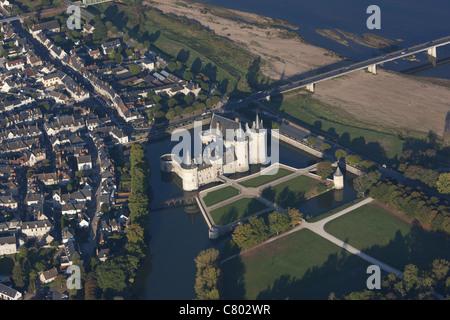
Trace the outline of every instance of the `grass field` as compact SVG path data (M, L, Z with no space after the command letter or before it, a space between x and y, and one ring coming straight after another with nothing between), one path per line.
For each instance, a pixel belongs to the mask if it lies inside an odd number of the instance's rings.
M262 196L271 201L285 208L290 207L297 207L305 200L315 195L316 195L316 191L320 181L314 178L305 175L301 175L287 181L281 183L272 187L267 188L262 191Z
M290 174L294 172L291 171L283 168L279 168L277 173L273 175L261 175L257 177L247 180L238 183L241 185L245 187L258 187L267 183L275 180Z
M295 95L291 93L281 96L275 97L270 101L264 101L265 104L272 109L278 111L297 120L303 125L319 133L325 134L332 138L338 139L339 143L376 160L382 160L385 158L393 158L397 155L401 154L404 141L399 136L398 130L377 126L359 121L342 109L328 106L316 99L310 94L301 94Z
M412 263L422 268L427 267L427 264L432 262L436 258L450 259L450 239L443 235L427 231L419 227L405 221L375 203L371 203L346 214L346 215L331 221L325 225L325 230L329 233L347 242L351 245L363 251L367 254L396 268L402 270L406 264Z
M255 199L249 198L243 198L236 201L214 210L210 212L211 216L216 224L221 225L226 225L233 222L241 219L248 216L267 208L264 204Z
M240 194L238 190L231 186L226 186L226 187L210 192L203 198L204 201L206 206L208 207L220 202L237 195Z
M246 253L221 265L224 286L223 291L224 299L274 299L278 300L291 299L327 299L332 291L338 296L357 290L365 289L367 277L366 271L368 264L363 260L345 251L307 229L306 228Z

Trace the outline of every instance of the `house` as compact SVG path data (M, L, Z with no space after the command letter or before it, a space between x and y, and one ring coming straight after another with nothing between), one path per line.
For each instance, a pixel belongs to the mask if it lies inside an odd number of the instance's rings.
M120 41L119 39L115 39L115 40L105 43L101 45L102 49L104 55L109 55L111 52L113 50L121 45Z
M114 128L110 133L113 138L117 139L120 144L124 144L129 142L128 136L122 131L116 128Z
M56 33L61 31L59 23L57 20L53 20L51 21L45 22L35 25L32 26L30 30L30 33L34 36L38 34L40 32L52 32Z
M92 34L95 29L95 27L87 23L86 22L83 26L83 30L82 32L86 34Z
M49 233L51 230L53 226L49 220L35 220L37 221L21 222L21 232L28 236L29 237L39 237L39 238Z
M61 213L66 216L73 216L84 211L85 209L85 205L82 203L65 203L61 208Z
M45 87L49 87L57 85L61 85L63 84L62 79L63 79L65 75L63 72L59 71L54 73L46 75L42 78L42 81Z
M62 243L64 244L70 241L75 241L75 237L74 233L72 229L68 227L65 227L62 231Z
M78 214L78 226L82 228L87 228L89 227L89 223L90 219L84 212Z
M22 294L18 291L1 283L0 284L0 299L5 300L21 300L22 298Z
M0 208L5 208L9 209L14 210L18 208L18 202L12 196L0 196Z
M15 254L17 251L16 237L15 234L11 234L13 235L4 236L0 237L0 256L12 254Z
M83 170L91 170L92 168L92 163L90 154L85 156L81 156L77 158L78 169L79 171Z
M73 257L74 254L77 253L80 255L80 254L77 249L76 245L74 241L69 241L64 244L64 254L66 255L61 256L61 262L60 260L61 266L62 267L66 267L72 265Z
M110 253L110 249L108 248L97 249L99 248L96 249L96 254L99 260L102 262L106 261Z
M17 60L10 61L6 63L6 69L9 70L17 69L24 70L24 66L25 64L23 59L15 59Z
M57 271L56 267L46 271L40 272L39 277L40 281L44 284L49 283L55 280L58 275L58 271Z
M88 52L90 57L94 59L97 59L101 57L101 53L99 49L95 49L97 50L89 50L89 52Z

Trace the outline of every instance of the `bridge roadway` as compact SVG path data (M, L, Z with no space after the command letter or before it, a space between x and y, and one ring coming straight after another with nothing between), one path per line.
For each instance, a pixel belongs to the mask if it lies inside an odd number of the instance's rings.
M375 69L370 70L371 72L376 73L376 67L378 65L400 59L422 52L430 50L429 54L435 58L436 58L436 48L445 45L450 44L450 36L442 38L417 45L401 50L396 51L388 54L352 64L352 65L340 67L336 69L299 80L291 81L274 89L258 92L251 95L244 99L236 101L229 101L227 107L231 109L242 106L251 101L264 99L274 93L284 93L306 87L309 91L314 91L314 84L335 78L357 71L370 68L375 66Z
M450 43L450 35L436 40L421 44L401 50L396 51L385 55L360 62L358 62L346 67L342 67L325 73L311 77L279 87L280 93L283 93L313 84L314 84L331 79L353 72L381 64L399 59L425 51L434 50L432 55L436 58L435 48L437 47L446 45Z

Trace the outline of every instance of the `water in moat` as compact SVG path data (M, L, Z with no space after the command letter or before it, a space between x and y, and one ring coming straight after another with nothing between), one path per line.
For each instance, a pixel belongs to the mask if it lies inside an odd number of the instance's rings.
M149 224L149 231L151 238L149 242L150 251L135 281L134 291L137 299L174 300L195 298L194 286L196 270L194 259L200 251L212 247L219 249L224 241L211 241L208 236L208 227L196 205L191 207L176 208L151 212ZM160 201L176 197L182 196L184 192L180 189L178 179L169 174L161 174L159 159L162 154L170 153L176 142L171 142L169 138L164 140L151 143L146 147L146 153L152 167L151 186L154 193L154 201ZM300 209L306 215L314 216L328 211L355 198L356 194L351 182L354 176L346 175L346 185L344 190L330 191L304 203ZM305 167L315 163L318 159L302 151L280 142L280 162L296 168ZM259 168L252 168L253 173Z

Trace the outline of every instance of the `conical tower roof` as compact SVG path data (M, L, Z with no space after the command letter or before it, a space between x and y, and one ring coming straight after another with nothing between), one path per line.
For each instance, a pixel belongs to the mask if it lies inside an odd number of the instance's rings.
M338 165L337 168L337 169L334 175L337 176L343 176L343 175Z

